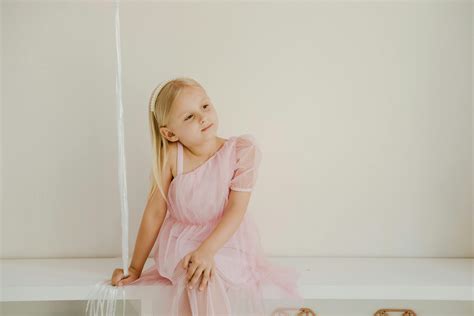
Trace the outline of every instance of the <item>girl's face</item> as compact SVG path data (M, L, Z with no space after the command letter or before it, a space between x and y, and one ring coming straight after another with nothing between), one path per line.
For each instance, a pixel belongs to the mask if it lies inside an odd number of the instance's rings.
M174 100L169 113L170 117L168 126L160 128L164 137L171 141L179 140L182 143L189 146L198 145L208 140L215 138L218 125L218 120L217 113L212 102L203 89L199 87L190 86L184 88L178 97Z

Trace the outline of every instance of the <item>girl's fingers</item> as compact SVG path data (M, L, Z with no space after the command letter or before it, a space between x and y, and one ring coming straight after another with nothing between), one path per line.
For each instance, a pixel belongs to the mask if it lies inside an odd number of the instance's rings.
M191 262L190 266L187 268L187 272L186 275L187 281L191 281L190 280L198 267L198 265L192 262Z
M188 286L191 290L193 287L197 282L201 275L203 270L204 270L202 266L199 266L196 270L196 271L193 276L188 285Z
M206 269L203 274L203 275L200 287L199 288L200 291L202 291L207 284L210 277L210 269Z
M114 272L112 278L112 285L116 285L122 278L123 277L123 273L121 271L117 270L115 271Z
M188 268L189 261L190 257L190 254L188 254L184 257L183 262L183 267L184 269Z

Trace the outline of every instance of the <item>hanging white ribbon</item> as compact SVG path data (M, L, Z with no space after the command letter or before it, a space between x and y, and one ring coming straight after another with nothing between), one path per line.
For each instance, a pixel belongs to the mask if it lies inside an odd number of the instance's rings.
M128 275L128 212L129 214L128 205L126 175L126 164L124 142L123 104L122 103L122 83L121 76L122 72L121 65L121 55L120 32L119 0L115 0L115 29L117 64L116 81L116 92L117 112L118 144L119 145L118 160L119 167L118 170L121 207L122 246L122 261L125 278Z
M122 262L124 274L124 278L128 276L128 204L126 178L126 165L124 143L124 129L123 116L121 68L120 26L119 5L119 0L114 0L115 12L115 30L117 63L116 82L117 125L118 145L118 170L121 210L122 244ZM97 316L102 315L111 316L115 315L116 310L117 294L118 289L117 286L112 286L110 278L96 283L93 289L87 296L86 314L92 316ZM123 316L125 316L126 304L124 287L122 287L122 300Z

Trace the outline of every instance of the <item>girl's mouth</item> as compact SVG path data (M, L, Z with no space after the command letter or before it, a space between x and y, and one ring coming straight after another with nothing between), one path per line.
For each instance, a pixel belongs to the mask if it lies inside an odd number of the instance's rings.
M209 126L201 130L201 131L205 131L209 129L213 124L211 123Z

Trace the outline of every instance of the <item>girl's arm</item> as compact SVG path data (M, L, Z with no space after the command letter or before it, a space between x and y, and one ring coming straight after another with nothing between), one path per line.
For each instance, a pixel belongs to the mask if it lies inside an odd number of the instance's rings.
M183 268L187 270L186 277L189 282L187 286L191 290L196 283L203 273L203 275L199 289L201 292L209 281L214 278L214 263L213 258L216 253L236 231L241 223L246 211L250 198L251 192L247 191L237 191L231 190L223 215L217 225L212 232L201 244L196 250L189 253L183 258L182 262Z
M133 255L129 269L137 272L139 276L143 269L145 263L156 240L164 220L167 210L167 204L157 186L155 190L150 196L147 202L141 222L137 237ZM169 186L172 179L172 175L170 165L168 164L163 173L163 190L166 196L167 194Z
M230 190L229 197L225 210L219 222L210 235L202 243L199 248L204 250L209 253L214 254L225 244L238 228L241 223L247 209L251 194L251 192L239 191Z

